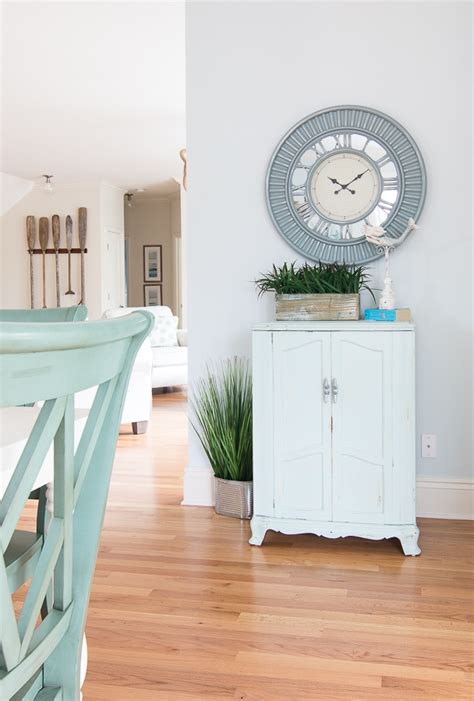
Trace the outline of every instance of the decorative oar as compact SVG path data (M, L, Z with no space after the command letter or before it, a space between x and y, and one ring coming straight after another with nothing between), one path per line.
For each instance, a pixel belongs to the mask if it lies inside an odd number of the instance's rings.
M85 281L84 258L84 254L86 246L87 232L87 208L81 206L78 210L79 241L79 243L81 254L81 298L79 304L85 304Z
M46 289L45 256L46 250L48 246L49 236L49 219L46 217L41 217L39 220L39 237L40 247L42 251L42 276L43 290L42 288L43 296L43 308L47 308L46 301Z
M59 258L60 236L60 216L56 214L52 216L52 233L53 243L55 251L55 263L56 285L56 303L57 307L60 307L60 291L59 268Z
M36 240L36 221L34 216L30 215L26 219L27 233L27 240L28 248L30 259L30 299L31 309L35 308L34 307L34 279L33 256L33 249L35 248Z
M68 288L65 294L67 295L71 295L75 294L71 287L71 253L73 237L73 224L71 216L67 214L66 221L66 246L68 253Z

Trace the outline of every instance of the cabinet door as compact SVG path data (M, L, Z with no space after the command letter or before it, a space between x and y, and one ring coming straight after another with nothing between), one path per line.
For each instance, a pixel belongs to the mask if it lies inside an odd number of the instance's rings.
M335 521L366 523L384 523L389 516L392 476L392 332L332 332L332 382L336 384L337 394L333 392L333 517Z
M324 397L324 381L330 382L330 333L299 332L273 332L274 438L274 514L279 517L324 520L331 520L331 408L330 397Z

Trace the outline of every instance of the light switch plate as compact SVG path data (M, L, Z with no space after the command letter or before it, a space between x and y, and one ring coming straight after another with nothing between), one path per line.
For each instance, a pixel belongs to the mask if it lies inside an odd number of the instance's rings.
M422 458L436 458L437 451L436 438L436 434L422 434Z

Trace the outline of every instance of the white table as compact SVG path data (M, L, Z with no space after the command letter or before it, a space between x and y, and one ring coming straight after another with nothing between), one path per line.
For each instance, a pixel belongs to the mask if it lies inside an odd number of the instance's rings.
M0 498L3 497L28 438L41 409L36 407L14 407L0 408ZM54 466L53 445L52 445L33 485L32 490L48 484L46 495L47 500L46 507L52 514L53 500L53 480ZM75 420L74 443L76 449L83 431L89 411L85 409L75 409ZM84 635L81 659L81 688L84 681L87 669L87 643Z
M9 407L0 409L0 499L4 494L8 484L35 422L40 412L40 407ZM32 488L34 489L53 482L53 446L51 446L42 467ZM76 449L84 428L88 413L87 409L75 409L75 447Z

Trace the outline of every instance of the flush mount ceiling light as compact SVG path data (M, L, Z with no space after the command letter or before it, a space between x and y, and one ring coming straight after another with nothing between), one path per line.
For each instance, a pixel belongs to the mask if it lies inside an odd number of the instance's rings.
M125 197L127 201L126 203L128 207L132 207L133 206L132 203L133 193L127 193L126 192Z
M51 193L54 191L54 187L52 181L53 175L50 175L44 174L41 176L45 179L43 184L42 185L42 189L46 192Z

